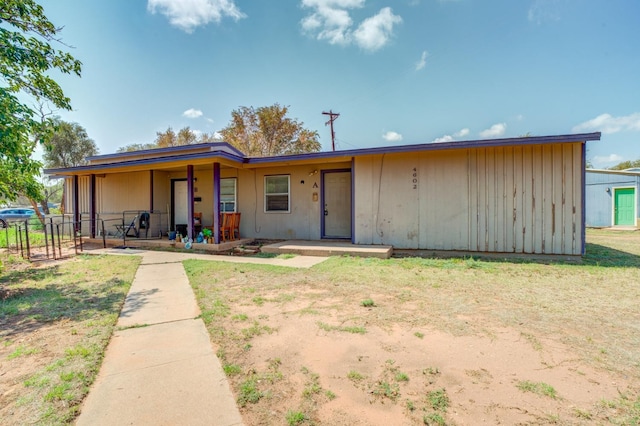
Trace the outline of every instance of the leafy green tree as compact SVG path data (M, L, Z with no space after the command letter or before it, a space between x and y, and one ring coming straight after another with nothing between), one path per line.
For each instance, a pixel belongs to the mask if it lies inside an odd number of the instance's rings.
M188 126L183 128L176 134L170 126L165 132L157 132L156 134L157 136L155 142L156 146L160 148L167 147L187 145L194 144L197 140L197 136Z
M86 157L97 155L99 150L96 144L88 135L86 129L77 123L71 123L63 121L59 119L55 119L53 124L55 129L52 134L47 145L47 149L43 157L46 168L65 168L78 166L87 164Z
M176 134L170 125L165 132L157 132L155 141L152 143L141 144L143 143L135 143L118 148L117 152L128 152L135 151L158 148L187 145L210 142L215 142L219 141L214 134L211 134L195 132L187 126L179 130L177 134Z
M47 73L51 71L80 75L81 63L69 54L51 46L53 42L61 43L59 37L60 28L53 25L44 14L43 8L33 0L0 0L0 200L13 200L21 193L33 198L41 198L42 185L38 180L41 164L31 158L36 143L44 143L50 134L51 124L50 119L31 108L22 99L29 99L40 104L51 103L55 108L71 109L70 100L64 94L61 88Z
M638 160L631 161L627 160L620 163L614 166L610 167L611 170L623 170L631 168L640 168L640 159L636 159Z
M231 121L225 128L220 131L223 140L234 146L247 155L259 157L320 151L321 145L318 140L318 132L305 129L302 122L286 117L288 110L288 106L281 106L277 103L271 106L255 108L242 106L238 109L233 111Z
M125 146L119 147L116 152L120 153L124 152L128 152L144 150L150 149L157 148L157 145L154 143L149 143L145 144L139 143L133 143L135 144L130 144Z
M87 164L86 157L97 155L99 152L97 145L88 135L86 130L77 123L69 123L56 118L52 123L54 130L48 141L46 150L43 157L46 168L65 168L79 166ZM49 213L46 199L48 194L45 188L45 196L40 198L40 204L47 215ZM61 209L64 210L64 192L62 198ZM31 203L35 207L36 202L32 199Z

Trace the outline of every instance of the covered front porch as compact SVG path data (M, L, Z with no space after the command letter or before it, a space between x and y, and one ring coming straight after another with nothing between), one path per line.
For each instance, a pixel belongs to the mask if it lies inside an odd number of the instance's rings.
M221 143L177 147L90 157L88 166L75 167L71 175L66 174L67 211L73 212L78 233L91 238L102 237L123 241L132 242L136 239L157 240L176 232L187 241L195 241L199 232L207 229L211 231L212 243L217 244L240 238L237 193L238 169L242 168L243 154L227 144ZM233 213L236 229L225 229L223 221Z

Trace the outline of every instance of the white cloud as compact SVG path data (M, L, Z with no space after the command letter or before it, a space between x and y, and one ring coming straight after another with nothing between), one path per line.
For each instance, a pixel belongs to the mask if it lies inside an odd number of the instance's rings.
M196 110L198 109L191 108L183 112L182 116L189 118L197 118L202 116L203 114L204 113L200 110Z
M399 15L394 15L390 7L385 7L375 16L365 19L353 33L355 41L361 48L371 51L375 51L385 46L393 35L393 25L402 23L402 19Z
M600 131L605 134L616 133L622 131L640 131L640 111L626 116L618 117L614 117L607 113L602 114L593 119L586 121L572 128L574 132L590 131L591 130Z
M484 130L480 132L480 136L483 138L493 138L498 137L504 135L507 126L506 123L499 123L493 125L488 129Z
M166 16L171 24L188 33L192 33L196 27L205 25L213 21L219 23L223 17L228 17L237 20L247 16L238 9L233 0L148 0L147 8L149 12L154 14L158 12Z
M385 133L381 136L386 140L392 142L397 142L402 140L403 136L400 134L394 131L389 131Z
M436 143L450 142L454 141L454 139L452 135L445 135L443 136L435 139L431 142Z
M558 8L558 0L535 0L532 4L528 11L527 17L529 21L539 24L549 21L556 21L560 20L560 14Z
M621 156L616 154L611 154L607 156L595 156L593 159L593 163L594 165L603 166L608 166L612 165L617 164L623 161L625 159Z
M415 66L415 70L418 71L422 69L426 66L426 58L428 57L428 53L427 51L423 51L420 59L416 64Z
M348 10L364 7L365 0L301 0L301 7L309 8L314 11L300 21L303 32L310 34L320 40L326 40L331 44L346 45L355 44L368 51L375 51L385 46L393 35L394 25L401 23L402 17L394 15L390 7L382 8L377 14L366 19L354 30L352 28L354 23Z
M467 136L470 132L469 128L464 128L459 131L455 133L452 135L445 135L441 137L437 138L432 141L432 143L452 142L456 140L456 138L459 138Z

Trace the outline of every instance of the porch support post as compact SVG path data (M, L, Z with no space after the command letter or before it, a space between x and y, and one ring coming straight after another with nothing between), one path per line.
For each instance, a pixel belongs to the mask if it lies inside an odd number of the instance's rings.
M187 216L187 230L188 238L193 241L194 237L194 172L193 165L187 165L187 191L188 197Z
M213 229L214 243L219 245L220 241L220 163L216 162L213 165Z
M583 257L586 253L586 199L585 201L586 195L586 141L581 144L581 186L580 184L581 192L581 215L580 219L581 221L580 225L581 239L581 254Z
M96 238L96 175L91 173L90 177L89 200L90 229L90 238Z
M79 179L78 175L73 175L73 212L74 230L77 231L81 230L80 218L79 203Z
M149 206L149 210L151 213L154 209L154 171L150 169L150 195Z

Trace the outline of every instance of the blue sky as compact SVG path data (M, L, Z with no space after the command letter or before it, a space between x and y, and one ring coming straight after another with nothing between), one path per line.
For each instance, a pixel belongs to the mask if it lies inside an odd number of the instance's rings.
M73 111L58 111L62 119L83 125L105 155L127 144L153 142L157 131L188 126L195 131L216 132L228 124L232 110L244 105L258 107L277 103L290 106L290 116L319 132L323 150L331 150L331 136L324 111L332 110L341 114L335 122L336 150L443 141L603 131L602 141L588 143L588 157L596 167L607 167L624 160L640 159L640 1L632 0L270 0L40 0L48 18L63 29L62 38L74 56L83 62L82 78L54 75L72 101Z

